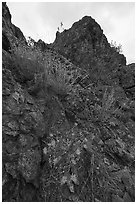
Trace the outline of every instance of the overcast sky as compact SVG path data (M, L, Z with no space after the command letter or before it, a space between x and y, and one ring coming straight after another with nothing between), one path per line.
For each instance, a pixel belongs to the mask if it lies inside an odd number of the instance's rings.
M25 36L31 36L35 40L41 39L48 43L54 42L57 29L62 21L65 29L67 29L71 27L73 23L81 19L83 16L88 15L95 19L99 23L105 34L109 42L112 40L117 42L117 44L121 44L123 52L127 59L127 63L131 63L135 61L135 4L130 2L109 2L103 3L95 2L97 3L91 2L46 2L30 2L32 3L24 2L8 2L7 4L10 10L12 17L12 23L19 27L21 29Z

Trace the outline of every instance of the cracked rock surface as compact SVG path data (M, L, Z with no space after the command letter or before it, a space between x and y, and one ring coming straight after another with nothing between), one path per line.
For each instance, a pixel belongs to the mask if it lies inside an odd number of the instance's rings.
M99 25L91 17L85 17L81 20L73 25L71 29L58 33L55 41L52 45L48 45L41 41L35 42L35 48L31 48L25 41L22 32L11 23L11 15L7 6L3 3L3 11L2 15L3 19L2 86L2 202L135 202L135 97L134 64L128 65L125 64L125 57L113 51L113 57L106 55L111 48ZM21 48L27 52L22 60L19 54L16 56L17 45L19 46L22 39ZM102 49L100 54L96 52L100 61L95 57L95 50L102 43L106 48L105 53ZM103 78L96 73L98 67L99 71L102 67ZM36 63L40 68L38 71L35 61L36 57L40 60ZM118 68L118 64L121 60L121 69ZM48 72L43 71L44 66L44 70L49 68ZM91 54L94 60L90 61ZM75 49L76 55L72 55ZM61 55L61 51L65 53L65 55ZM91 70L91 63L94 68ZM109 68L113 69L108 72ZM19 58L21 60L16 63ZM92 63L95 59L96 63Z

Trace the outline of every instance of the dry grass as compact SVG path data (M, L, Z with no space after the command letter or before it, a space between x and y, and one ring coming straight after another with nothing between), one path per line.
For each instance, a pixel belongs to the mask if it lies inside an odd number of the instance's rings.
M44 74L44 82L45 91L51 94L63 96L68 94L71 91L72 87L72 83L70 83L70 79L72 79L71 72L66 69L65 65L60 62L56 63L52 57L53 56L47 55L40 50L40 49L20 44L12 51L12 58L14 65L19 72L27 79L25 80L32 80L38 74Z
M62 96L65 95L71 91L72 87L72 83L70 83L71 75L69 71L60 63L58 64L54 64L54 62L50 59L47 61L45 61L45 67L44 71L45 77L45 83L48 90L53 93L53 94Z
M36 49L34 49L31 47L25 45L19 44L17 48L16 46L12 52L12 58L14 62L14 66L16 66L23 74L27 75L27 74L32 76L35 74L33 73L38 73L42 71L44 67L43 66L44 59L43 54L40 50Z

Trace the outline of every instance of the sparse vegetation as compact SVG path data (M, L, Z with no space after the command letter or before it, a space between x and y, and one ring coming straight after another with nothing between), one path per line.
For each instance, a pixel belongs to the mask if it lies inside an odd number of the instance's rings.
M46 102L46 107L50 107L48 111L49 116L47 128L48 132L52 129L55 129L56 140L50 139L54 147L50 146L45 150L47 155L51 153L54 159L49 161L49 165L58 166L61 160L67 163L63 165L67 170L63 173L63 169L54 173L60 186L67 185L71 193L80 192L75 197L71 196L68 198L72 201L101 201L106 202L110 200L114 201L119 200L125 201L128 198L120 198L119 194L111 196L111 191L118 192L118 194L121 189L116 186L121 184L116 174L113 175L111 168L119 162L119 159L113 155L118 154L123 166L129 162L133 163L134 158L128 154L128 147L126 143L122 141L121 135L117 134L117 128L122 135L122 131L126 134L126 127L130 119L130 114L125 119L122 107L129 103L125 95L123 97L117 85L115 86L101 85L97 82L95 87L92 83L85 87L75 82L72 73L63 62L54 60L52 54L48 52L43 52L31 44L27 45L23 45L21 44L12 51L12 58L14 66L20 71L27 81L34 81L34 88L32 85L32 91L28 93L36 93L39 86L39 79L43 84L39 89L44 87L44 93L48 95L49 98ZM64 113L69 123L73 121L74 125L72 129L63 131L63 134L60 138L61 130L58 133L56 125L60 116L57 109L58 105ZM44 185L43 191L49 193L47 182L41 184ZM65 151L60 148L66 148L68 156L65 158L60 151ZM101 151L100 145L104 145L104 156ZM80 81L84 83L84 76L77 76L81 78ZM109 159L109 158L116 158L112 164ZM82 169L83 173L77 168L76 163ZM61 104L64 98L67 98L65 104ZM95 68L100 68L99 60ZM65 147L60 147L61 143L65 143ZM51 201L47 194L46 201ZM29 176L24 173L25 178L29 179ZM51 96L54 96L58 100L53 100ZM29 170L29 166L25 166L28 172ZM130 171L129 166L126 171L126 173ZM73 173L67 172L70 168ZM38 157L39 157L38 151L36 152ZM126 105L127 109L131 108ZM107 141L109 137L111 141ZM122 161L124 157L126 161ZM58 191L58 186L55 190ZM119 145L121 149L116 146ZM66 180L62 182L65 177ZM64 122L65 126L68 125ZM121 171L125 172L122 168ZM71 145L69 146L69 141Z
M53 63L50 58L49 61L45 61L45 67L44 71L45 75L45 82L47 87L50 91L55 93L56 95L61 96L62 94L62 97L66 95L71 91L72 87L72 82L69 81L72 79L72 75L71 74L66 68L67 67L62 66L62 64L61 63L54 65L54 61Z
M125 57L119 54L120 48L115 43L110 46L97 23L90 17L86 17L74 25L71 29L57 37L57 50L59 47L63 54L67 54L68 60L50 45L45 44L41 39L36 44L30 37L25 44L18 41L17 36L14 36L18 42L10 51L8 46L13 41L5 42L3 53L3 82L2 86L3 106L3 134L2 138L3 158L2 168L3 201L8 202L99 202L130 202L135 200L135 187L134 180L135 166L134 139L135 117L134 110L135 106L134 95L134 72L131 66L125 66ZM12 25L9 18L5 30L9 29L11 34ZM132 88L130 98L126 93L126 87L128 91ZM3 2L4 14L8 12ZM10 15L6 15L5 22ZM119 83L119 75L121 78L121 83ZM63 25L61 22L61 27L63 30ZM118 71L123 68L122 72Z
M45 81L43 81L45 89L49 91L49 93L54 94L58 96L62 96L62 97L66 95L71 91L72 87L72 76L71 72L67 70L67 68L60 63L55 63L51 56L46 56L46 53L43 53L39 48L32 46L32 42L29 42L29 45L20 44L13 50L12 51L12 58L14 65L25 78L26 76L26 80L33 80L34 78L37 74L42 74L43 72L44 80Z
M43 54L40 50L36 49L33 48L33 47L25 45L20 43L19 45L12 50L12 57L13 63L15 67L26 79L31 80L33 79L35 73L41 73L44 68L44 59Z
M116 41L111 41L110 46L115 49L116 52L121 53L122 53L122 45L121 44L117 45Z

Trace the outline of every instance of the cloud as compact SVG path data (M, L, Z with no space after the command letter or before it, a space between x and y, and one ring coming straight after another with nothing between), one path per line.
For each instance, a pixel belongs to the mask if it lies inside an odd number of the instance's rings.
M134 62L134 56L135 48L134 44L135 40L135 4L128 2L67 2L36 2L26 3L10 2L6 4L8 5L12 15L12 22L20 28L26 36L30 36L36 40L41 39L49 43L54 41L57 29L62 21L65 29L67 29L71 27L73 23L77 21L83 17L83 16L88 15L95 19L99 23L105 34L109 42L112 40L117 42L117 44L122 43L123 53L127 58L128 63Z

